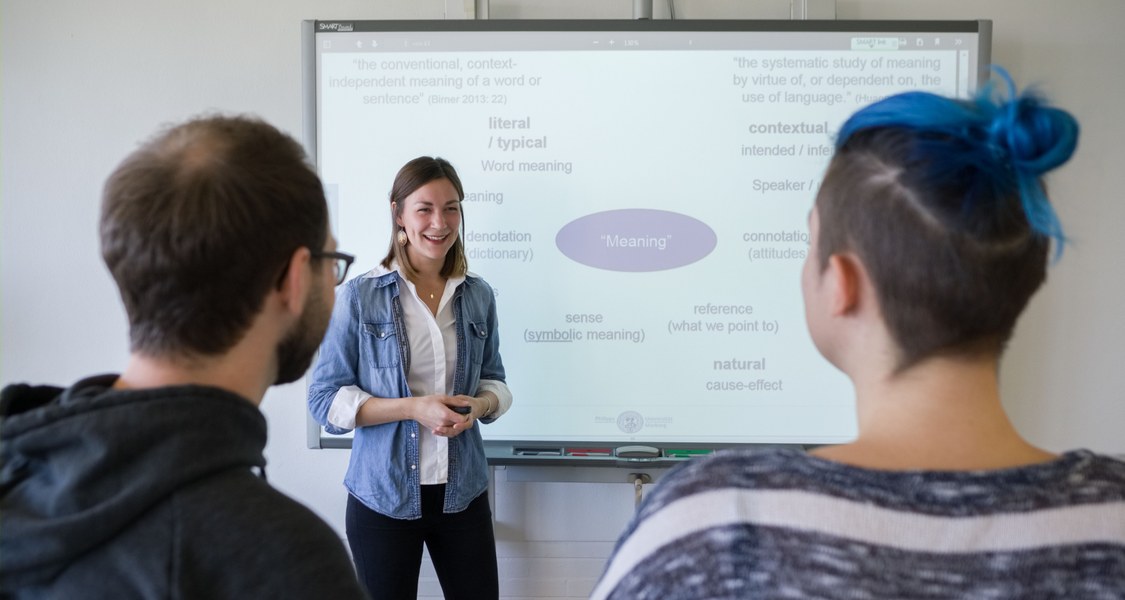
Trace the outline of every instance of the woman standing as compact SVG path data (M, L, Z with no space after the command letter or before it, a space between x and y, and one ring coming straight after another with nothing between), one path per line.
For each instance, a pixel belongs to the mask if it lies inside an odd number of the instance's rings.
M498 584L495 544L487 492L488 475L481 436L475 422L492 422L509 408L511 400L500 355L494 293L484 280L469 273L461 236L463 187L453 167L442 158L421 157L409 162L397 173L390 196L392 224L391 247L379 267L346 283L337 294L336 307L308 388L310 411L330 434L356 430L345 485L349 492L346 521L347 535L359 577L373 598L416 598L423 544L427 547L446 598L497 598Z

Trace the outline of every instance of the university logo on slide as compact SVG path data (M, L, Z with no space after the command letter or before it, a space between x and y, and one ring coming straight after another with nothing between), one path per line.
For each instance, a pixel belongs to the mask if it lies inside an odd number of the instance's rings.
M629 434L635 433L642 429L644 425L644 417L639 413L635 411L626 411L619 414L617 421L617 425L622 432Z

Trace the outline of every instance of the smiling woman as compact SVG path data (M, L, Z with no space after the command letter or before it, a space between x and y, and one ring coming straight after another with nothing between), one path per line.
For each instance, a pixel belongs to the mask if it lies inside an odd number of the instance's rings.
M483 280L469 273L463 244L462 185L453 166L441 158L421 157L407 163L396 175L390 196L391 234L387 255L375 269L346 283L338 293L336 308L309 386L310 412L333 435L355 429L352 455L345 483L350 492L346 518L347 534L359 576L374 598L415 598L423 546L427 547L447 597L497 598L498 586L495 544L487 492L487 470L480 430L473 424L493 421L507 410L511 400L499 351L494 290Z
M457 189L446 179L436 179L423 185L400 202L392 201L392 209L398 229L394 239L405 252L409 262L415 272L412 278L416 284L421 284L423 279L429 279L438 284L443 283L442 269L450 250L458 239L458 232L461 223L460 200Z
M425 261L425 268L432 266L427 259L432 252L421 248L430 248L434 242L426 242L417 231L425 231L431 236L439 234L444 240L436 245L444 247L437 275L445 278L464 275L468 269L462 239L463 233L460 206L464 193L460 179L451 164L440 158L420 157L404 165L396 177L390 193L393 236L387 253L381 264L388 269L396 262L408 280L415 281L420 277L419 269L424 267L414 260ZM427 216L434 218L427 223ZM449 245L444 244L447 237Z

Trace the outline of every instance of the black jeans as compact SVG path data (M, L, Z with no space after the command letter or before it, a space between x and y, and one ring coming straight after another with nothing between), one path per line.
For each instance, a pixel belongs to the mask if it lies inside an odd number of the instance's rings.
M423 485L421 489L422 518L414 520L393 519L371 510L349 494L346 515L346 531L359 579L373 600L416 600L423 544L428 550L446 599L488 600L498 598L498 577L495 541L487 492L481 494L460 513L442 513L446 485Z

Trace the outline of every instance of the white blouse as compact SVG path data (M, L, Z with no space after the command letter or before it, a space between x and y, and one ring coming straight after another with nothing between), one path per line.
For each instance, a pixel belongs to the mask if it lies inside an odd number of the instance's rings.
M464 277L451 278L447 281L435 316L418 296L415 286L399 272L400 296L404 319L410 346L411 367L407 375L407 382L414 397L438 393L452 396L457 356L456 319L451 301L456 288L464 281ZM448 438L435 435L426 427L420 427L420 484L426 485L447 483L448 478ZM347 429L354 429L356 416L362 405L373 396L355 386L345 386L338 391L329 410L328 420L334 425ZM501 416L511 406L512 398L510 391L502 381L483 379L479 381L478 392L489 391L497 397L498 403L489 417L494 418Z

